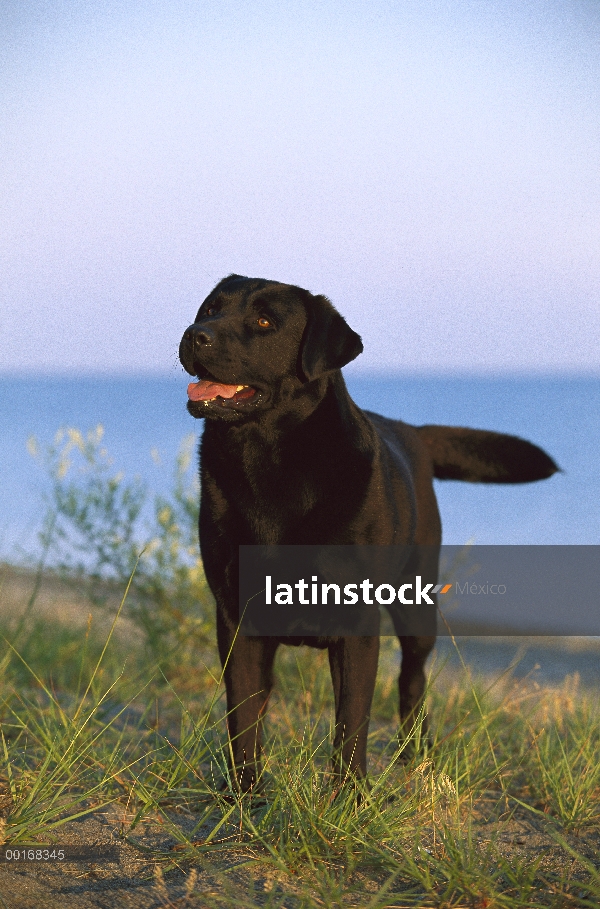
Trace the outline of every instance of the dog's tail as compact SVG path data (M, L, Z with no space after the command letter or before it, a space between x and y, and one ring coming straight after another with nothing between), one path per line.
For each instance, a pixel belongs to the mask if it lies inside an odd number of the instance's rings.
M434 467L434 476L439 479L450 479L483 483L525 483L548 478L560 470L553 460L540 448L518 437L489 431L432 425L416 427L420 437L429 449Z

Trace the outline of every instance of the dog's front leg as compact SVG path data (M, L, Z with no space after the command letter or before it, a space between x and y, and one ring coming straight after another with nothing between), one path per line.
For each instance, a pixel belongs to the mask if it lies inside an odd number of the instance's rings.
M367 742L369 718L376 677L379 651L379 636L364 637L349 637L339 638L328 647L329 659L334 690L335 702L334 772L342 776L348 772L360 778L367 777Z
M260 777L261 730L263 718L273 684L273 663L278 643L272 639L231 634L224 622L217 623L219 650L224 671L227 699L227 721L231 749L230 758L232 775L236 785L243 791L248 791L256 785Z

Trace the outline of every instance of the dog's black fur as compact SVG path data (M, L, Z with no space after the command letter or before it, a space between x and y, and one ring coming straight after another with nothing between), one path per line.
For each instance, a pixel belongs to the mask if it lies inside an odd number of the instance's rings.
M519 438L485 431L438 426L415 427L358 409L349 396L340 369L362 352L362 342L328 300L300 288L266 280L229 275L209 294L180 343L180 360L187 372L201 380L196 387L206 387L211 380L224 386L244 386L233 396L187 402L191 415L207 419L201 445L200 545L207 579L216 600L218 644L226 685L229 730L237 780L244 791L255 785L260 773L260 725L273 683L272 670L276 649L286 638L244 636L238 633L238 547L243 544L376 544L439 547L441 527L432 478L501 483L526 482L550 477L558 468L542 450ZM312 638L303 642L328 649L335 699L337 769L365 777L367 730L378 659L379 637ZM399 681L401 730L408 731L421 707L425 684L424 665L436 638L400 636L403 658Z

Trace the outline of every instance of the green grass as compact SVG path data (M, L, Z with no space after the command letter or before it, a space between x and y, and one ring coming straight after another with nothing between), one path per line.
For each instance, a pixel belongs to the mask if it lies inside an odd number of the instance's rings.
M278 683L267 722L264 794L253 799L219 787L227 775L227 746L222 689L217 662L165 676L159 666L148 666L143 645L125 647L117 626L108 644L95 636L93 623L78 631L35 619L20 629L21 648L11 647L8 627L1 658L0 711L2 785L11 798L2 836L13 844L47 840L71 819L109 804L122 806L126 841L146 849L145 824L158 822L170 845L152 856L162 872L216 858L247 876L247 890L224 875L222 892L203 896L204 905L256 905L255 879L262 881L261 899L265 905L332 906L594 906L600 898L600 879L589 855L600 830L600 714L596 698L577 689L572 679L559 689L517 685L505 677L494 686L434 666L428 700L436 740L432 752L403 761L395 736L395 644L384 639L369 748L372 788L358 801L353 787L335 791L330 778L332 698L326 658L320 652L281 648L278 663ZM520 846L513 847L517 829L525 832Z

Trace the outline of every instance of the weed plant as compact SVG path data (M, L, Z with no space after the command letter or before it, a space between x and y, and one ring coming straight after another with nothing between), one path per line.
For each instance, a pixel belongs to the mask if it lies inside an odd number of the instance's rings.
M196 554L195 530L196 491L186 482L189 446L180 457L173 499L154 503L155 525L145 552L140 518L145 492L112 472L98 432L85 436L70 429L55 443L50 458L55 486L45 542L50 549L49 527L54 526L63 573L92 607L113 610L111 631L101 637L94 619L76 629L37 619L33 602L18 625L5 620L0 658L0 808L3 840L11 843L50 842L74 818L109 806L120 819L123 840L153 858L158 892L172 869L185 869L190 906L365 907L594 907L600 905L600 710L596 692L582 690L574 676L558 687L541 688L528 680L473 678L466 665L458 673L433 660L427 699L434 741L430 749L400 745L396 737L398 645L384 637L369 739L370 788L338 784L330 777L333 701L326 654L306 649L280 648L276 669L277 684L266 723L265 772L261 791L242 796L231 786L221 671L217 661L210 599ZM64 458L76 454L85 470L70 478ZM134 623L136 634L122 631L123 617ZM412 745L420 744L420 721L413 731Z
M199 555L197 522L198 518L199 482L193 459L194 435L183 440L176 462L172 493L169 497L155 496L151 501L147 488L139 478L126 478L122 471L115 471L112 459L102 443L103 427L99 426L85 434L74 428L59 429L52 444L42 450L35 439L29 439L29 450L44 466L51 480L51 489L41 539L43 549L57 571L96 606L116 610L123 590L131 578L126 611L128 617L138 629L149 659L160 664L167 676L175 663L179 670L197 659L197 653L212 645L213 603Z

